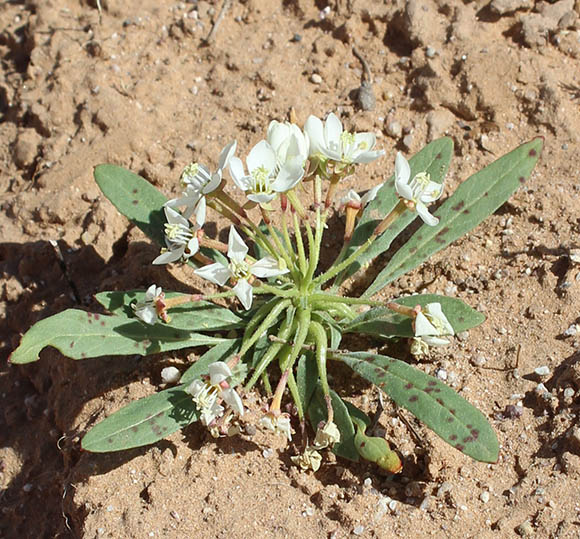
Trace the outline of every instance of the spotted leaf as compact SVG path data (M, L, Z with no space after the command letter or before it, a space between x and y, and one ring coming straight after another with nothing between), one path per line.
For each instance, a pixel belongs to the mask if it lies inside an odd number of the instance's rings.
M493 463L497 461L499 452L499 444L495 433L484 415L452 389L440 381L399 360L385 356L362 352L335 355L335 357L348 365L356 372L379 387L399 406L406 408L450 445L476 460Z

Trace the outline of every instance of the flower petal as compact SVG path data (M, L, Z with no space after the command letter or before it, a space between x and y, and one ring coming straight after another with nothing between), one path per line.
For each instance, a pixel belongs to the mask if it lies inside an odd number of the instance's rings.
M439 218L436 217L430 214L427 208L421 201L416 201L416 208L417 212L421 218L427 225L432 226L436 226L439 222Z
M272 182L271 187L275 192L286 192L296 186L302 178L304 174L304 168L295 168L288 166L280 169L280 170L274 182Z
M242 162L239 158L234 156L230 158L229 163L229 168L230 174L235 183L242 189L244 190L246 189L239 184L240 180L246 176Z
M332 112L327 116L324 128L324 132L325 140L328 147L331 142L340 145L340 137L343 131L343 127L341 122L339 118Z
M253 287L244 279L240 279L233 289L236 295L246 310L249 310L251 307L253 299Z
M209 281L214 283L222 287L232 275L232 274L229 268L221 263L214 263L194 270L194 273Z
M363 196L360 200L362 206L364 206L375 199L380 189L383 187L384 183L382 183L375 186L368 191Z
M247 195L247 198L253 202L254 202L258 204L265 204L273 200L277 195L277 193L269 194L263 193L257 194L253 193Z
M384 150L378 150L372 151L363 152L359 154L353 159L353 163L362 164L370 163L385 154Z
M201 228L205 224L206 214L206 201L205 197L201 197L195 209L195 220L198 227Z
M227 388L229 389L222 390L220 394L221 397L236 414L243 417L244 410L242 401L240 397L236 391L232 388Z
M238 141L234 140L224 147L221 152L218 161L218 170L220 172L228 166L230 159L234 156L237 146L237 142Z
M439 334L438 330L436 329L422 312L419 312L415 319L415 337L421 337L429 335L434 336Z
M250 272L254 275L260 278L264 278L277 276L288 273L290 271L287 269L280 269L278 262L274 257L270 256L266 256L253 264L250 268Z
M185 249L184 245L176 249L166 251L162 253L152 261L152 265L160 265L174 262L179 260L183 256Z
M226 380L232 376L232 372L227 363L220 361L212 363L208 367L208 373L210 377L210 383L213 385L217 385Z
M276 168L276 156L274 151L268 142L264 140L262 140L255 145L250 151L246 159L247 166L250 174L257 168L263 167L270 173Z
M411 172L410 165L401 152L397 152L395 163L395 179L396 183L408 184L410 179ZM400 195L406 198L411 198L404 195Z
M244 241L236 230L232 224L230 228L228 243L228 258L237 262L242 262L245 258L248 252L248 248Z
M309 156L314 156L318 154L323 154L322 149L325 145L324 136L324 127L322 121L315 116L310 115L305 124L304 129L309 139L310 145L309 152Z

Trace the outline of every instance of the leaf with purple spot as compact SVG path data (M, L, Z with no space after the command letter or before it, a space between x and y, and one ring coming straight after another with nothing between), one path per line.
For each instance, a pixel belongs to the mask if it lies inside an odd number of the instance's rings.
M407 409L450 445L476 460L491 463L497 462L499 451L499 444L494 430L481 412L445 384L402 361L385 356L362 352L337 354L333 357L342 361L363 377L376 385L382 390L398 405Z
M185 386L181 386L168 389L133 402L114 413L92 428L82 439L81 445L84 450L99 453L116 451L139 447L154 443L185 427L198 419L198 412L190 394L186 393Z

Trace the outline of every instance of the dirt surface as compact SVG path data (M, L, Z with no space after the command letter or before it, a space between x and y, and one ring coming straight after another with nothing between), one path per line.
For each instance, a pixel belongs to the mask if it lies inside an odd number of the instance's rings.
M578 537L580 533L580 326L580 266L571 260L569 249L580 246L580 31L578 1L503 0L463 2L456 0L336 0L325 10L326 2L249 0L232 3L209 43L204 43L223 5L219 2L102 1L101 17L94 1L16 0L0 3L0 204L0 294L2 354L0 385L0 536L5 537L231 537L513 537ZM73 362L48 349L39 362L23 368L6 362L20 335L36 321L73 305L96 309L92 294L100 290L143 288L154 282L174 290L200 290L205 285L180 269L150 266L158 250L124 220L100 193L91 176L94 164L117 163L143 175L167 194L176 194L180 169L193 160L213 165L220 149L235 136L242 155L261 138L270 119L286 119L292 106L301 122L310 114L338 113L349 129L374 131L387 156L349 181L359 192L392 174L396 149L411 155L432 139L447 134L456 142L447 190L510 149L540 134L546 138L540 165L510 201L474 231L383 292L385 298L422 289L460 297L487 315L487 322L429 356L419 367L439 376L484 412L500 436L501 454L497 465L478 464L452 449L408 415L388 407L380 424L404 457L404 472L393 479L367 463L355 464L328 456L317 474L300 472L289 460L295 449L261 430L215 441L197 424L152 447L110 455L81 453L79 441L88 428L125 404L160 389L160 369L171 364L184 370L195 355L171 354L148 358L110 358ZM376 408L376 393L355 379L353 399L369 413ZM372 94L357 91L367 78L352 46L368 61ZM327 239L330 247L339 245L342 219L337 217ZM246 397L250 421L262 402L256 393ZM368 270L375 274L385 262L383 258ZM541 366L549 367L546 376L534 373Z

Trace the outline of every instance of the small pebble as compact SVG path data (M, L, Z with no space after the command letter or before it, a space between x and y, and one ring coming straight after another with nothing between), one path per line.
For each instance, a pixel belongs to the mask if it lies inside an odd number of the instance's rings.
M515 126L513 123L509 122L507 123L506 124L506 128L511 131L512 130L516 127Z
M432 47L428 46L425 53L428 58L432 58L435 56L436 52L436 50Z
M487 361L487 359L482 355L480 354L472 358L471 363L475 366L480 367L484 365Z
M388 135L394 138L398 138L401 136L402 132L402 127L400 123L396 121L392 121L388 123L386 127L386 131Z
M268 458L272 456L274 452L273 449L269 448L262 450L262 454L264 458Z
M563 393L565 399L571 399L574 397L575 393L574 389L570 387L569 387L565 389Z
M410 134L409 134L404 137L402 142L406 149L410 149L413 143L413 136Z
M161 374L161 378L163 383L168 384L175 384L179 382L181 375L180 371L176 367L170 366L162 369Z
M538 375L542 376L546 376L550 374L550 370L548 366L542 366L534 369L534 372Z
M357 536L359 536L363 534L365 529L364 526L360 525L357 525L353 530L353 534Z
M567 336L575 336L578 332L580 328L580 326L577 324L572 324L564 331L564 335Z
M469 331L464 331L457 333L457 337L460 341L464 341L468 339L469 337Z
M436 377L443 381L447 380L448 376L447 371L443 369L437 369L436 372Z
M302 40L302 36L300 34L296 33L295 33L291 39L292 42L300 42Z
M22 490L26 493L28 493L32 491L33 489L34 488L32 483L26 483L22 488Z
M430 505L430 501L431 497L427 495L422 501L419 507L421 510L426 511L428 510Z
M317 84L317 85L321 84L323 80L321 76L319 74L315 73L313 73L310 78L310 80L313 84Z
M482 503L488 503L490 499L490 493L487 491L483 491L480 495L479 497Z
M447 482L444 482L438 487L436 495L439 498L443 497L447 492L451 491L452 487L452 483L445 481Z
M388 505L389 509L394 512L396 509L397 505L397 501L395 500L391 500Z
M516 528L517 533L523 537L525 537L533 534L534 532L533 526L529 520L526 520Z

